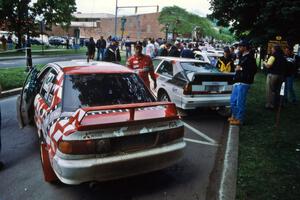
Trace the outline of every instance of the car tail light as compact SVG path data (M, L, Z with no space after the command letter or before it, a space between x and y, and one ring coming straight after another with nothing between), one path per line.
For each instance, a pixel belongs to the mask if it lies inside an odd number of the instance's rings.
M162 144L170 142L184 137L184 128L182 125L182 127L171 129L168 130L159 134L158 144Z
M62 153L69 154L95 154L108 153L110 150L110 142L108 139L104 139L102 140L94 140L74 141L63 141L59 142L58 148Z
M186 84L183 89L183 94L186 95L191 95L192 93L192 85L190 84Z
M183 89L183 94L185 95L189 95L204 94L210 94L210 92L209 91L205 91L205 90L204 86L200 85L201 86L195 85L194 86L195 87L200 87L195 89L197 90L195 91L194 92L193 86L194 85L190 84L186 84Z

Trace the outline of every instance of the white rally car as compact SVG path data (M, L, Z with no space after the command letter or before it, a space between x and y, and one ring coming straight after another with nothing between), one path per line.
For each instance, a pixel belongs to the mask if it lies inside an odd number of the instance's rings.
M175 103L176 107L187 110L202 107L225 107L230 105L230 98L233 82L234 73L221 73L217 68L206 62L198 60L192 59L169 57L156 57L153 62L157 79L157 97L159 101L171 101Z

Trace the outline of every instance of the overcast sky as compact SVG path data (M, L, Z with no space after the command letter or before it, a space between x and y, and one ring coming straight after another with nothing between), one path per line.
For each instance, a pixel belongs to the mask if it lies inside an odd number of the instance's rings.
M210 13L209 6L210 8L209 0L118 0L118 6L140 6L159 5L160 10L166 6L171 6L176 5L180 7L185 8L187 11L192 12L201 16L205 16ZM108 13L115 14L115 0L76 0L77 8L77 12L88 13ZM134 9L120 9L118 15L123 15L134 14ZM143 13L156 12L156 8L142 8L138 10L138 13Z

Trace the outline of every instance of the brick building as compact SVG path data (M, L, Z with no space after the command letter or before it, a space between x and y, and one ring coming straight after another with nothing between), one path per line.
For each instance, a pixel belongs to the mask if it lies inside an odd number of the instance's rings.
M89 14L77 13L74 14L75 20L71 22L71 25L68 31L64 30L59 26L53 26L52 31L47 33L50 35L61 36L71 35L69 36L74 36L74 29L80 29L80 38L86 38L90 37L99 38L102 34L106 38L111 35L114 36L114 16L109 14L100 14L102 13L94 14ZM132 40L141 40L144 38L165 38L165 33L160 30L164 27L158 23L159 13L151 13L149 14L141 14L137 15L125 16L126 20L125 30L124 33L124 37L130 36ZM121 15L118 19L118 23L117 34L119 37L122 35L121 28Z

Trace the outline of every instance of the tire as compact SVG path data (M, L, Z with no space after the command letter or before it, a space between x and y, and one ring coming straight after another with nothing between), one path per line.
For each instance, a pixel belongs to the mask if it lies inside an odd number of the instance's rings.
M42 141L40 143L40 156L42 168L44 176L44 180L47 182L56 182L58 179L51 165L48 152L46 148L47 145Z
M221 107L219 107L219 109L217 111L218 114L223 117L230 117L231 115L231 111L229 107L223 106Z
M171 102L169 95L164 91L161 91L159 94L157 99L159 100L157 101L164 101Z

